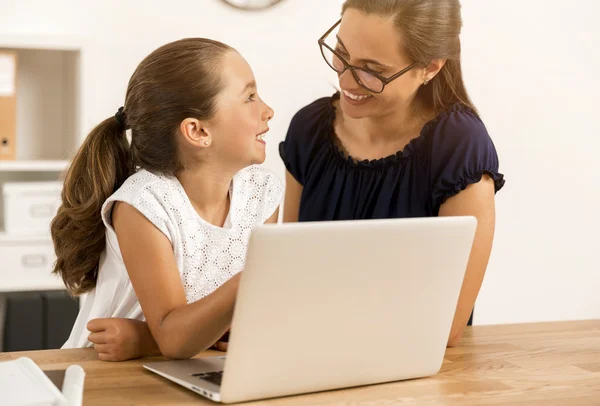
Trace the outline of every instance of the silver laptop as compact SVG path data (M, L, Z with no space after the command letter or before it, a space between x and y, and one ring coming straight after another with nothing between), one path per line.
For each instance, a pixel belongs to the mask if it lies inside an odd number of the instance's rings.
M301 223L261 226L252 233L235 308L227 355L208 358L150 363L144 367L212 400L227 403L255 400L423 377L436 374L441 366L477 224L475 217L439 217L435 218Z

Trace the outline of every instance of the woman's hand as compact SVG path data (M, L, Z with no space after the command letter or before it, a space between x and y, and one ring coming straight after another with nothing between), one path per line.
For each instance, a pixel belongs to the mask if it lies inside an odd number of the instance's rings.
M87 328L91 333L88 339L94 346L100 360L107 361L123 361L153 355L160 355L159 349L146 323L138 320L118 318L93 319L88 323Z

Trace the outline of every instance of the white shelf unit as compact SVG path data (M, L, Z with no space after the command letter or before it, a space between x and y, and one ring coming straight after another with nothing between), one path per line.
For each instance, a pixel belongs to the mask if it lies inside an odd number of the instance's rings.
M0 49L17 52L16 86L17 102L16 125L17 129L15 146L16 160L0 160L0 186L7 182L35 182L60 180L79 144L81 138L81 96L82 46L71 39L49 36L14 36L0 35ZM4 230L4 206L0 197L0 292L65 289L60 279L50 274L55 259L49 230L41 235L9 235Z
M81 42L70 36L50 35L20 35L0 34L0 48L9 49L27 49L40 50L63 51L71 51L80 52L83 46Z
M69 162L68 160L26 160L4 161L0 160L0 172L62 172L67 169Z
M29 291L64 290L64 284L60 278L49 273L55 258L52 245L47 235L8 235L4 233L0 233L0 283L0 293Z

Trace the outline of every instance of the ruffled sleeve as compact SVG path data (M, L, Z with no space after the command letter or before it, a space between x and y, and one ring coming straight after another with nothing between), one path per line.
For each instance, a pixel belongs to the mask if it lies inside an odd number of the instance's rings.
M431 147L431 203L433 212L437 214L442 204L449 198L457 194L471 184L479 182L484 175L488 175L494 182L495 192L499 191L504 185L504 176L499 171L499 159L493 142L489 135L485 126L478 116L470 110L460 107L456 107L451 111L442 115L435 127Z

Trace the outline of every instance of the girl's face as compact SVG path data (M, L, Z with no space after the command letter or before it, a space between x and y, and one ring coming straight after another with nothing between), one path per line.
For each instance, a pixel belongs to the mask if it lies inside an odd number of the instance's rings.
M216 115L205 123L203 130L208 136L209 145L206 152L211 153L211 160L228 167L243 168L250 165L263 163L266 157L266 144L264 139L265 133L269 130L268 123L274 115L273 109L261 100L258 94L256 81L251 68L242 56L238 52L232 51L225 55L219 68L224 87L216 100Z

